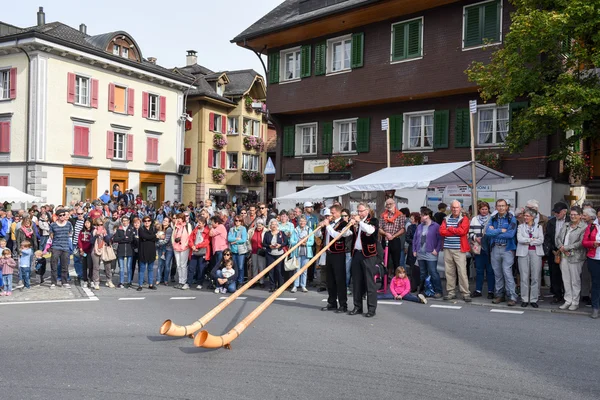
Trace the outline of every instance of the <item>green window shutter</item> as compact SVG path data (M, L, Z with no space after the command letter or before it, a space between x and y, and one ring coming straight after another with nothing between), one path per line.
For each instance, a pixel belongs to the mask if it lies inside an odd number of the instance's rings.
M500 1L495 1L493 2L482 5L483 23L483 41L490 41L495 42L499 41L500 29Z
M469 109L456 109L455 134L455 143L454 147L459 148L470 147L470 137L471 139L470 130L470 113Z
M363 67L364 40L364 33L356 33L352 35L351 52L351 68L358 68Z
M369 152L370 140L370 118L359 118L357 122L357 142L356 149L357 147L357 152L361 153L365 152Z
M315 46L315 76L321 75L325 75L326 71L326 52L327 46L325 41L316 45Z
M392 60L395 61L401 60L406 58L405 33L405 24L398 24L393 26L393 30L392 34L393 38L392 55Z
M301 78L311 77L311 45L303 45L301 48Z
M448 142L449 120L449 110L440 110L434 112L434 149L448 148Z
M332 154L333 150L333 122L324 122L322 126L322 154Z
M421 25L422 19L417 19L419 20L412 21L406 24L407 35L407 58L413 58L422 56L421 35Z
M283 138L283 156L288 157L293 157L295 154L295 126L285 126L283 130L284 133Z
M389 126L390 132L390 149L393 151L398 151L402 150L403 128L403 116L401 115L390 116Z
M269 70L268 72L269 76L268 76L270 85L271 84L280 82L279 81L279 72L280 58L280 54L278 53L273 53L268 56L268 64Z
M509 130L510 132L510 127L513 117L528 106L528 102L524 101L526 102L514 102L509 104Z
M470 47L480 45L482 44L482 41L480 25L481 20L480 15L480 6L473 6L465 9L464 20L464 47Z

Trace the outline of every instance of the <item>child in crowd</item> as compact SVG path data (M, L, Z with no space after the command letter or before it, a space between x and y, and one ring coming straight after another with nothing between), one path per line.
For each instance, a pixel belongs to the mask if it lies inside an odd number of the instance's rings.
M406 274L406 270L402 267L398 267L395 272L395 275L390 284L390 290L391 294L384 295L384 298L388 298L396 300L403 300L426 304L427 304L427 300L423 294L419 294L418 297L410 293L410 281Z
M25 240L21 243L20 250L20 255L19 266L21 275L23 278L23 282L26 289L30 289L30 282L31 268L33 255L33 251L31 248L31 241Z
M35 258L36 258L35 265L35 272L39 277L39 283L40 285L44 283L44 279L43 278L46 271L46 264L47 260L43 257L43 253L41 250L37 250L34 254Z
M50 230L50 224L48 220L48 216L46 212L40 213L38 224L38 230L40 235L39 248L44 251L49 238Z
M10 249L4 249L1 256L0 261L0 268L2 271L2 275L4 286L5 291L0 294L2 296L8 296L12 295L12 279L13 271L16 266L16 262L12 257L12 253Z
M216 285L215 293L220 293L224 294L228 291L232 293L236 291L236 282L238 274L236 269L233 266L233 261L231 257L224 257L219 268L215 271ZM221 270L221 266L223 267Z

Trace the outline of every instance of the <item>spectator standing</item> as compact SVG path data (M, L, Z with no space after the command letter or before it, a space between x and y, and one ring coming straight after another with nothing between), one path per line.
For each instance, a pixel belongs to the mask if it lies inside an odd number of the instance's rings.
M157 242L158 258L159 265L158 270L158 278L159 284L163 284L164 286L168 286L169 278L173 256L174 256L172 244L172 236L173 230L171 226L171 221L169 217L164 217L161 223L161 231L163 232L163 236L159 237L159 241Z
M222 252L226 249L228 249L227 232L222 222L220 217L215 215L210 219L212 223L209 235L211 238L211 245L213 252L214 261L214 265L219 265L222 258Z
M279 257L284 254L283 248L288 245L287 236L280 232L278 223L276 219L272 219L269 224L270 230L264 234L263 241L263 247L266 252L266 264L271 265ZM283 284L283 259L271 269L269 276L271 283L271 287L269 291L273 292Z
M59 261L62 266L61 274L63 287L70 288L70 284L68 282L68 271L72 242L73 227L68 221L68 215L66 209L57 209L56 214L58 219L50 225L50 236L52 239L51 253L52 251L51 266L51 289L55 289L57 282L57 277L58 265Z
M113 242L118 244L117 249L117 256L120 272L119 288L130 287L130 283L132 280L132 270L133 254L134 254L132 245L134 238L134 233L133 228L130 224L130 218L124 215L121 219L121 224L117 230L113 237ZM125 281L125 273L127 273L127 281Z
M144 281L146 270L148 275L148 289L152 290L156 290L154 275L154 265L156 258L156 251L157 233L153 225L150 216L145 216L142 221L142 226L139 230L139 259L138 286L137 291L141 291Z
M443 240L439 232L439 225L433 219L433 212L427 207L421 209L420 222L415 231L413 242L413 255L416 259L420 268L420 275L421 287L420 292L424 291L424 286L427 275L429 275L434 292L434 298L438 299L442 297L443 290L441 284L441 279L437 267L438 257L443 245Z
M263 247L263 243L264 235L267 232L264 228L264 219L256 219L256 228L248 235L251 237L250 241L252 254L251 255L252 259L251 263L252 269L252 276L254 277L264 270L266 263L266 252ZM262 289L264 286L264 278L260 278L259 284Z
M582 240L583 245L587 250L587 264L591 277L591 303L592 309L591 318L596 319L599 317L600 303L600 227L598 219L594 219L592 223L587 227Z
M436 213L435 214L433 218L436 223L441 226L441 225L443 221L446 217L447 204L443 203L439 203L438 206L438 212Z
M485 228L490 219L490 208L489 203L479 201L477 205L477 215L471 219L469 235L469 239L480 245L480 254L474 254L474 258L476 269L476 284L475 291L471 292L471 297L481 297L483 288L484 276L487 278L487 285L488 293L487 298L491 300L494 298L494 290L495 282L494 273L490 258L490 247L488 237L485 236Z
M72 238L73 248L76 249L78 244L79 235L84 225L84 212L82 208L77 208L75 211L76 217L70 219L70 222L73 226L73 234ZM83 268L82 263L83 261L79 252L75 251L73 255L73 262L75 270L77 275L77 279L81 282L82 276L82 272Z
M177 271L179 284L175 286L175 288L185 290L189 289L189 285L187 283L187 275L189 252L189 234L187 225L185 222L185 215L181 213L177 215L174 230L172 237L172 245L174 250L174 254L177 266Z
M189 262L188 275L188 285L192 285L192 278L196 273L198 277L196 290L202 289L202 285L204 278L205 269L209 262L211 257L210 238L209 234L210 230L206 225L206 219L203 217L199 217L196 227L189 236L189 246L192 254Z
M520 275L520 284L521 288L520 292L522 301L521 307L527 307L530 303L533 308L539 308L537 303L540 291L539 285L542 269L542 258L544 254L543 248L544 236L542 224L534 221L539 220L537 213L533 208L526 208L524 212L524 223L518 226L517 235L517 248L516 253Z
M77 250L82 262L82 287L87 288L89 283L89 278L91 275L93 265L92 264L92 256L91 254L93 250L92 237L92 233L93 223L89 218L84 221L84 225L78 236L77 246Z
M403 213L398 210L393 198L389 198L385 202L386 211L382 213L380 220L379 234L382 238L382 246L388 248L387 267L389 276L393 277L395 271L400 264L401 258L401 254L406 231L405 227L406 223L406 218Z
M247 245L248 241L247 231L243 224L242 216L236 216L234 219L234 226L229 231L228 240L233 257L234 264L237 269L237 287L239 288L243 284L244 278L245 260L248 249Z
M567 212L568 209L567 204L560 202L554 204L552 211L553 211L554 217L549 220L547 225L547 229L545 233L544 248L548 261L550 272L551 287L550 289L553 296L552 304L557 304L564 301L564 287L561 273L560 264L555 263L555 255L560 252L556 246L556 239L560 231L565 224L571 222Z
M298 221L298 225L294 230L290 239L290 246L292 247L308 236L309 238L291 254L299 259L299 268L302 268L313 256L314 235L309 236L311 232L308 228L306 218L301 215ZM299 287L304 292L308 292L306 285L307 271L305 270L295 281L291 291L294 294ZM348 217L343 219L347 224Z

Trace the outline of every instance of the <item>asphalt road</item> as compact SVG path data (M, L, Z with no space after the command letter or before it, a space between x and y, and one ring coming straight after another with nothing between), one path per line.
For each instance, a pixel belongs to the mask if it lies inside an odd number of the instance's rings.
M169 318L180 324L191 323L217 304L221 296L204 291L179 291L162 287L157 292L101 289L98 301L40 304L16 304L0 307L0 391L2 399L299 399L474 399L491 398L514 399L598 399L600 391L600 322L583 316L526 311L522 314L495 313L488 307L456 303L460 309L437 308L413 303L380 304L376 317L371 319L319 311L324 296L314 292L283 295L295 301L276 301L232 345L232 350L206 350L193 347L192 339L176 339L160 336L158 330L162 322ZM213 335L226 332L269 295L263 291L248 291L247 299L237 301L206 326ZM194 300L173 300L174 296L192 296ZM437 301L434 305L452 305Z

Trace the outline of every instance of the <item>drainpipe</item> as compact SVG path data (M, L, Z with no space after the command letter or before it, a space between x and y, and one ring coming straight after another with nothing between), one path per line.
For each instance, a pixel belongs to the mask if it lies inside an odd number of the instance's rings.
M19 39L17 39L15 47L19 50L23 52L26 56L28 60L28 68L27 72L28 74L26 111L25 114L27 118L26 140L25 155L25 164L26 168L25 173L25 184L24 188L26 193L29 193L28 187L29 181L28 172L28 168L30 164L29 150L30 134L30 119L29 113L31 94L30 86L31 84L31 58L28 52L23 48L19 46Z

